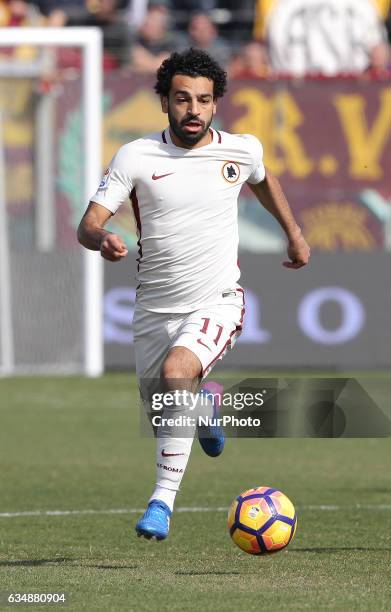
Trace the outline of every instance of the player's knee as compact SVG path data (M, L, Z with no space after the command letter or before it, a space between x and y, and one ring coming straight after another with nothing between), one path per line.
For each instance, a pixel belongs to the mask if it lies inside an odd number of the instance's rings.
M168 354L162 366L161 373L161 377L165 384L166 388L171 389L176 388L192 390L196 389L200 372L200 366L188 349L182 350L178 348L174 348Z
M164 381L167 382L173 379L185 379L187 376L187 369L185 364L181 363L180 359L173 357L167 357L162 366L161 372L161 376Z

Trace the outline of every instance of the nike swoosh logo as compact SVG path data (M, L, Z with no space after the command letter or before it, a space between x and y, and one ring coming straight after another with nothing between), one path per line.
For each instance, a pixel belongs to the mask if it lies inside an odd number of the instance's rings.
M163 457L180 456L182 456L186 454L184 453L166 453L163 448L161 453Z
M152 176L152 180L157 180L171 175L174 174L173 171L172 173L168 173L160 175L156 175L155 172Z
M201 339L197 339L197 342L205 347L210 351L211 351L211 348L202 341Z

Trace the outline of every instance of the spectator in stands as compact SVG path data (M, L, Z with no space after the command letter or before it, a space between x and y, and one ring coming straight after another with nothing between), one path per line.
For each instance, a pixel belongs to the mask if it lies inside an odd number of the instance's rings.
M125 8L125 17L131 33L138 31L145 19L147 12L149 4L149 0L129 0Z
M182 32L186 31L189 19L189 15L196 13L203 13L207 14L215 25L219 27L219 33L222 38L229 41L230 45L235 47L247 41L251 38L254 18L254 0L216 0L170 0L173 21L175 25L175 29Z
M389 53L385 30L373 5L370 0L277 0L272 7L266 23L266 30L272 67L276 72L299 76L310 74L320 74L331 76L343 73L358 74L375 65L376 69L387 68Z
M187 35L179 37L177 44L179 50L192 47L204 50L208 53L222 66L227 66L230 58L231 53L229 45L219 36L217 28L208 14L199 12L192 15L187 30Z
M162 6L166 10L171 11L171 0L122 0L124 3L123 9L125 18L131 34L135 34L140 29L146 18L149 9L158 6Z
M251 79L266 78L271 75L266 47L260 43L254 40L252 40L244 45L232 60L228 68L228 74L231 79Z
M120 0L34 0L39 6L45 16L46 25L55 27L70 26L94 26L102 28L104 49L103 58L103 66L105 71L114 69L126 62L128 46L128 29L119 9L122 5ZM59 70L75 69L79 70L82 61L80 48L63 47L57 50L57 61Z
M185 33L187 29L189 21L189 16L198 12L209 14L217 8L218 8L218 0L170 0L170 7L172 10L172 15L174 24L176 30Z
M33 6L22 0L0 0L0 27L11 27L40 26L45 25L44 20L37 7ZM38 56L42 54L42 51L31 45L16 45L18 46L0 47L0 61L5 56L7 59L28 62L35 61Z
M187 11L187 14L197 12L203 12L207 13L219 7L219 0L171 0L170 4L173 11L178 11L182 10Z
M114 68L123 64L127 61L128 43L128 27L119 9L120 5L120 0L86 0L86 12L77 14L73 11L67 15L67 25L97 26L101 28L103 33L104 55L104 63L106 69Z
M186 12L187 17L191 14L198 12L207 13L216 9L219 5L219 0L170 0L170 6L173 12Z
M137 37L132 46L131 51L131 66L134 71L147 74L154 74L165 58L168 57L174 45L174 40L173 35L169 28L169 13L167 7L162 3L157 5L152 5L148 10L144 21L139 29Z
M219 33L225 40L229 41L230 45L238 48L240 45L250 41L252 37L252 32L254 21L254 0L227 0L218 0L216 11L212 13L212 17L219 26Z
M62 15L61 19L65 25L69 19L78 20L84 20L88 13L85 1L83 0L31 0L31 3L36 5L42 14L49 19L54 16L55 22L60 23L60 12Z
M29 26L27 25L34 26L42 25L42 18L40 13L35 6L31 5L23 0L0 0L0 26L4 27L6 26L10 27Z

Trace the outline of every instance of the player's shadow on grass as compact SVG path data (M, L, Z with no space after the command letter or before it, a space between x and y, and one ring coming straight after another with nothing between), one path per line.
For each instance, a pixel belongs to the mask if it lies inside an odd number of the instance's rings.
M33 567L65 563L74 567L85 568L90 568L106 570L130 570L138 569L138 566L134 565L130 566L95 564L91 564L75 565L75 559L67 558L56 558L54 559L41 559L19 560L0 561L0 567Z
M132 570L139 569L137 565L128 566L130 565L95 565L87 564L85 565L80 565L77 567L88 568L107 570Z
M391 551L391 547L382 547L384 548L376 547L364 547L360 546L342 547L324 547L302 548L290 548L289 551L291 553L321 553L344 552L374 552Z
M47 565L64 563L73 561L72 559L66 558L55 558L53 559L34 559L18 560L0 561L0 566L5 567L16 567L20 566L25 567L30 567Z
M173 573L176 575L189 575L187 576L195 575L193 576L200 575L238 575L242 574L242 572L236 571L218 571L220 570L214 571L213 570L207 571L208 570L200 571L191 570L187 571L177 571Z

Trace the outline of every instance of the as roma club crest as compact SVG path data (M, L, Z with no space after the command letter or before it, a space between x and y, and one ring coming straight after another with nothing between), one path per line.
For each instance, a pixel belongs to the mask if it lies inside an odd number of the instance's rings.
M223 163L222 170L222 174L225 180L230 183L235 183L238 181L240 174L240 170L239 166L236 162L230 161Z

